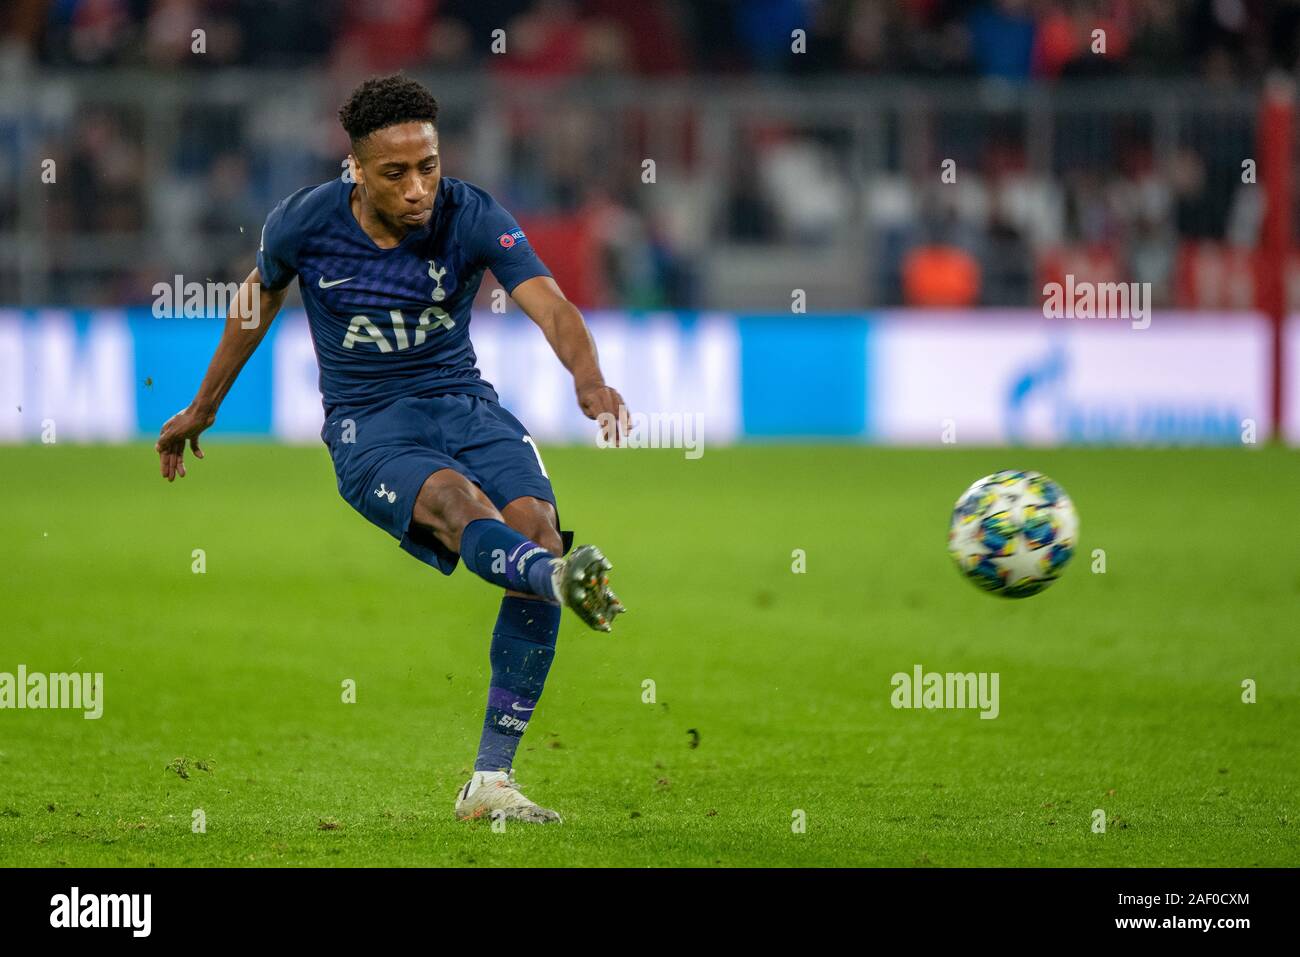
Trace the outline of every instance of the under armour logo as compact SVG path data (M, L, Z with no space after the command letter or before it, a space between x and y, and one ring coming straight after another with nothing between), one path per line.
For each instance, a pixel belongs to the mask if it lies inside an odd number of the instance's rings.
M396 491L387 490L384 483L381 483L380 487L373 492L380 498L386 498L389 503L395 503L397 495Z
M442 279L446 274L448 269L444 266L439 268L434 260L429 260L430 267L428 273L429 277L434 279L437 284L431 295L432 300L436 302L445 299L446 293L442 286Z

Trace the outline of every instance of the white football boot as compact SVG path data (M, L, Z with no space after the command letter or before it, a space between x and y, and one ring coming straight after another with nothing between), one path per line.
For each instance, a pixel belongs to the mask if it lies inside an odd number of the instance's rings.
M509 771L476 771L464 787L459 791L455 806L456 817L464 821L483 817L513 819L529 823L562 823L559 813L540 806L522 794L515 781L513 768Z

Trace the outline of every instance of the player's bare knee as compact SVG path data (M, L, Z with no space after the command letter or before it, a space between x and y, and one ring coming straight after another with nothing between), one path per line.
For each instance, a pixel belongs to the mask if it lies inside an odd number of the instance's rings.
M530 539L556 556L560 556L563 551L562 539L558 530L549 523L537 529L533 534L527 535Z
M503 510L504 519L511 527L556 556L562 555L563 550L562 538L558 529L554 507L550 503L540 499L528 497L512 501Z
M515 530L553 554L557 556L561 555L563 548L561 537L559 532L550 516L545 514L529 515L528 520L512 525Z

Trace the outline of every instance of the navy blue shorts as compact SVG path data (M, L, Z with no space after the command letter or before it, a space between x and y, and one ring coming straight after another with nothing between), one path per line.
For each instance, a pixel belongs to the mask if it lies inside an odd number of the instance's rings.
M538 451L523 425L494 400L466 394L450 394L431 397L404 397L377 409L340 407L332 411L320 433L333 459L340 495L366 518L399 540L402 549L449 575L460 559L431 533L412 523L412 511L419 492L429 475L443 469L454 469L479 487L499 510L518 497L533 496L555 505L555 496ZM572 533L562 533L566 551L572 540Z

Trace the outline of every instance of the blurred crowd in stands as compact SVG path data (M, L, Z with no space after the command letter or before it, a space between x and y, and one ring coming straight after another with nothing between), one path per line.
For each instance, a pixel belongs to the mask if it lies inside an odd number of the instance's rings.
M0 15L0 79L24 77L30 86L79 77L191 73L200 85L220 70L305 70L330 93L297 115L281 90L247 102L182 110L164 125L134 97L63 110L1 100L0 239L39 235L54 262L44 286L76 304L135 303L175 272L207 268L223 279L247 273L250 247L271 204L299 186L336 175L347 146L331 107L360 77L403 69L428 80L439 96L438 76L481 76L482 98L444 99L445 172L484 184L519 217L573 298L586 306L697 308L732 305L700 270L718 248L837 252L861 249L861 304L1030 305L1044 279L1066 271L1096 279L1151 281L1159 305L1248 305L1246 293L1196 283L1209 254L1224 272L1258 237L1263 200L1241 175L1241 161L1257 150L1254 109L1202 112L1197 101L1159 95L1160 83L1247 95L1271 72L1295 73L1300 52L1300 0L476 0L5 0ZM1090 79L1147 84L1129 100L1054 115L1036 133L1024 112L943 106L918 113L901 101L868 118L853 117L852 82L887 86L893 77L918 87L972 77L971 94L990 83L1064 90ZM818 105L844 104L843 122L775 108L770 115L719 116L706 95L712 84L807 93ZM584 98L607 80L650 86L703 78L704 92L653 116ZM24 210L17 170L29 171L46 157L56 160L61 185ZM139 247L128 268L107 258L98 267L70 241L97 237ZM550 91L544 116L513 103L491 109L492 90ZM0 305L22 298L17 259L0 261ZM713 167L700 151L719 122L727 126ZM641 158L657 157L657 189L646 189ZM194 29L203 29L204 55L193 55ZM506 53L492 52L496 30L505 30ZM839 85L821 102L819 81ZM953 161L953 177L939 176L945 158Z
M858 73L1001 76L1011 80L1105 73L1229 77L1256 74L1272 63L1295 67L1299 10L1291 0L363 0L5 0L4 34L19 51L49 65L193 67L201 70L236 65L271 67L329 65L348 72L438 67L491 69L535 76L625 72L646 75L698 72ZM492 30L504 29L518 49L509 57L492 56ZM205 28L209 46L204 59L190 57L190 30ZM807 30L807 52L794 54L789 37L795 29ZM1097 28L1106 31L1106 56L1090 56Z

